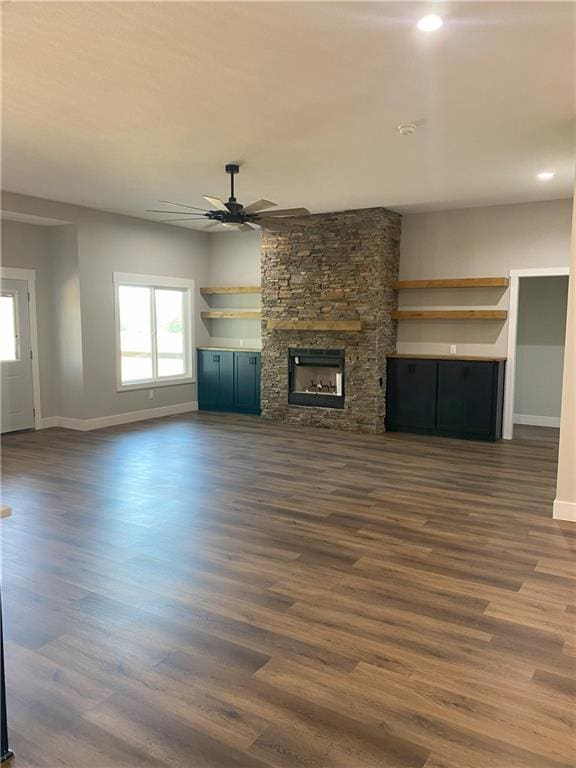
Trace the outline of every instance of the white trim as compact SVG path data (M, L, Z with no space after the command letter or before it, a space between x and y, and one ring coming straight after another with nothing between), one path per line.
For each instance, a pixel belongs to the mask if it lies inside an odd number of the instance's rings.
M33 269L25 269L9 267L0 267L0 277L6 279L23 280L29 282L34 282L36 278L36 271Z
M36 291L36 270L32 269L25 269L9 267L0 267L0 279L22 280L27 282L27 288L29 296L28 308L29 312L30 338L32 357L32 376L33 394L34 422L35 429L40 429L42 424L41 407L41 398L39 364L39 354L37 320Z
M563 276L569 275L569 267L542 267L544 268L510 270L508 323L508 343L506 369L503 422L503 439L512 439L513 435L514 403L516 364L517 331L518 315L519 283L520 278L534 277Z
M571 522L576 522L576 502L568 502L555 499L553 506L553 519L560 520Z
M195 383L195 379L187 375L185 376L164 377L161 379L125 384L117 385L116 391L119 393L134 390L152 390L168 386L183 385Z
M172 288L187 288L194 291L195 283L194 279L165 276L160 276L141 274L113 272L113 282L116 284L159 287Z
M155 408L117 414L85 420L65 417L48 417L42 421L41 428L50 428L57 427L79 431L88 431L113 426L186 413L198 410L198 401L193 401L185 403L165 406Z
M60 426L61 417L51 416L53 417L46 417L42 419L39 427L37 428L42 429L51 428Z
M513 424L540 426L545 427L560 428L560 417L552 417L523 414L514 414L513 419Z
M194 279L129 273L113 272L116 371L116 391L120 392L141 389L152 389L165 386L180 384L196 383L196 367L194 350L195 342L195 326L194 322L195 304L195 283ZM165 377L127 383L122 383L121 372L121 354L119 288L122 285L147 286L153 288L181 289L184 293L183 306L185 329L185 362L186 372L183 376ZM153 343L153 360L154 372L156 366ZM155 308L151 296L152 310L153 316Z

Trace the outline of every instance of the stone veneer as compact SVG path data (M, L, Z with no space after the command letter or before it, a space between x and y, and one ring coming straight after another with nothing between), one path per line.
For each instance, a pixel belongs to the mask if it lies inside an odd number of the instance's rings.
M262 353L261 401L263 417L284 422L374 432L384 431L386 355L396 349L396 324L389 313L397 307L397 296L391 285L398 277L401 216L382 207L314 215L311 224L304 226L293 223L288 230L276 231L263 230L262 237ZM345 349L345 406L343 410L288 405L288 347ZM298 320L362 320L364 329L359 332L332 332L268 330L269 319Z

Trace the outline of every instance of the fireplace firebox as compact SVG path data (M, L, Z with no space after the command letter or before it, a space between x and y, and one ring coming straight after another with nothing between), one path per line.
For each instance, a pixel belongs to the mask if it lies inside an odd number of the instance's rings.
M289 382L288 403L294 405L344 409L345 399L345 357L344 350L326 349L303 349L289 348Z

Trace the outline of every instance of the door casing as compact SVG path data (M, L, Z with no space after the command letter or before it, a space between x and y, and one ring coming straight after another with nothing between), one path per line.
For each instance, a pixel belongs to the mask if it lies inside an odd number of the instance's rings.
M30 298L28 306L29 311L30 331L30 338L32 354L32 377L33 393L34 423L35 429L40 429L42 425L41 402L38 348L37 315L35 282L36 278L36 270L32 269L25 269L9 267L0 267L0 278L26 281Z

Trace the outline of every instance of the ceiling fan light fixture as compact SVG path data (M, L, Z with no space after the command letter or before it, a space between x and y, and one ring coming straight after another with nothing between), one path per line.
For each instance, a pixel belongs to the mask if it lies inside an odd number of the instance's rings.
M204 199L213 207L209 210L197 208L186 204L167 201L160 201L165 204L190 209L190 211L150 209L146 212L185 216L187 220L203 221L213 226L219 224L227 228L232 228L241 231L253 231L257 226L269 228L273 222L278 222L278 228L288 224L297 217L301 224L301 217L309 216L310 212L304 208L277 209L277 203L264 199L260 199L246 206L238 202L235 196L234 183L234 176L238 174L240 167L238 163L230 163L225 165L225 171L230 177L230 195L227 203L217 197L205 195ZM185 219L179 218L174 218L166 221L179 221Z

